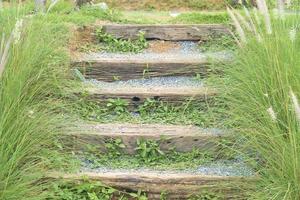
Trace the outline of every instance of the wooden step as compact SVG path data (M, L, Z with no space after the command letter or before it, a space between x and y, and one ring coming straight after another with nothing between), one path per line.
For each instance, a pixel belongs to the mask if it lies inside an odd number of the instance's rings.
M132 87L125 85L112 84L111 86L106 85L102 87L96 86L87 86L84 93L88 93L88 99L100 103L106 103L110 99L117 99L119 98L128 101L128 107L135 107L144 103L148 99L153 99L158 101L167 102L175 105L179 105L189 99L200 101L207 101L212 97L217 95L217 91L214 89L210 89L206 87L200 86L191 86L193 87L182 85L184 86L142 86Z
M194 76L198 74L205 76L213 72L219 73L221 71L216 69L216 65L230 61L230 56L222 54L210 55L195 55L191 54L187 55L181 54L176 54L172 55L163 53L161 54L153 55L149 56L146 54L143 56L131 54L133 55L121 55L111 57L106 55L92 56L88 55L84 55L79 59L74 59L71 64L73 68L77 68L81 70L85 77L91 79L95 79L103 81L113 81L117 78L119 80L128 80L132 79L156 77L167 76Z
M202 192L208 192L212 194L217 193L225 197L220 199L245 199L245 194L240 190L246 182L252 180L250 178L231 176L216 176L188 173L177 172L159 171L136 171L132 170L128 171L107 170L104 172L100 172L96 173L92 172L84 172L76 174L63 174L53 173L49 175L50 178L63 179L67 181L72 181L76 182L83 180L99 181L104 184L118 189L133 192L141 191L146 192L149 200L159 200L162 192L167 193L167 199L173 200L174 199L182 200L187 199L194 194L198 194Z
M194 148L205 151L218 151L222 139L230 139L230 134L218 129L204 129L194 126L165 125L155 124L82 124L71 128L68 132L63 135L65 144L76 149L84 150L84 148L87 144L95 146L105 153L105 143L111 139L121 139L126 148L122 149L124 153L132 155L136 153L135 149L137 146L137 140L152 140L157 141L160 146L160 150L167 151L174 148L179 152L188 152L193 150Z
M190 25L140 25L113 24L109 25L103 25L102 28L103 31L116 37L116 38L131 39L136 39L140 32L145 32L145 39L153 39L175 41L191 41L208 40L215 37L226 34L230 34L228 27L226 25L218 24L212 24Z

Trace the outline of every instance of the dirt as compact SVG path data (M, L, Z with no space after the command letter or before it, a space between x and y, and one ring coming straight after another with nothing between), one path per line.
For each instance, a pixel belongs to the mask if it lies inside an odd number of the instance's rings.
M172 42L166 41L162 41L156 40L158 41L153 41L149 43L149 45L148 49L150 52L159 53L169 52L171 50L176 50L180 48L180 47L179 43Z

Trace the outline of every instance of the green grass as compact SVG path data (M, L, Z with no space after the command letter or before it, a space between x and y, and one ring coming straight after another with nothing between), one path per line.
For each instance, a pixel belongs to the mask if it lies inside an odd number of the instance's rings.
M186 125L196 125L202 127L219 127L223 125L225 116L222 110L226 109L226 105L222 102L217 101L211 104L209 103L197 103L193 101L188 101L179 106L175 106L164 103L151 100L146 101L144 104L137 108L136 112L131 112L126 108L126 104L120 106L116 108L111 106L99 105L96 103L84 100L84 98L79 98L76 103L73 104L73 108L69 110L72 114L81 118L81 119L99 122L102 123L116 122L145 123L177 124Z
M124 24L132 23L137 24L191 24L214 23L228 23L228 16L226 12L219 11L217 12L184 12L180 15L176 17L171 17L169 12L161 11L123 11L114 9L110 9L105 11L98 8L87 5L80 8L80 10L76 10L74 5L71 2L59 1L48 14L49 20L53 22L62 23L60 22L76 24L80 26L85 25L91 24L97 21L106 21Z
M109 6L110 6L121 9L142 10L165 10L180 9L187 10L185 9L202 10L213 10L224 9L226 4L229 3L234 6L234 1L220 0L188 0L184 1L178 0L144 0L133 3L131 1L127 0L107 0L103 2L107 2Z
M265 30L264 23L260 26L256 25L257 31L262 38L258 40L253 34L246 32L247 43L244 43L242 48L239 49L236 56L236 62L230 66L228 73L231 83L230 87L232 88L228 100L230 104L233 123L239 130L245 142L243 151L254 165L258 172L259 178L255 192L252 193L252 199L258 199L291 200L300 199L300 181L299 177L300 171L300 138L299 129L300 122L297 116L295 103L291 94L291 90L299 99L300 95L300 62L299 58L300 48L300 38L298 33L299 21L299 16L288 16L284 21L271 16L272 26L272 34L267 34ZM292 29L296 29L294 39L291 39Z
M104 50L108 52L120 52L124 53L128 52L135 53L139 53L141 52L148 47L148 43L144 37L145 33L141 32L138 34L138 38L134 40L128 39L127 40L123 39L118 39L111 35L103 32L102 29L97 29L96 32L96 38L100 44L99 44L102 48L102 50Z
M131 199L138 200L148 200L146 192L140 191L136 192L132 192L120 191L114 188L108 187L104 185L100 182L95 181L83 180L76 183L72 182L62 181L59 183L53 184L53 192L49 200L59 199L62 200L80 200L84 199L99 200L108 200L112 199L125 200ZM196 194L190 196L187 200L220 200L224 199L221 191L214 193L209 192L204 190ZM162 192L160 196L160 200L167 200L169 196L167 192Z
M90 148L91 151L77 154L80 158L90 162L89 167L93 169L94 168L100 168L107 167L111 169L137 169L144 168L158 170L184 170L189 169L191 170L196 169L201 165L210 163L218 158L218 155L213 155L213 153L208 151L203 152L199 150L195 149L193 151L185 153L180 153L173 150L173 151L162 153L157 152L160 147L154 148L148 144L143 151L137 150L137 154L133 155L127 155L121 152L120 155L111 156L111 153L116 153L116 151L108 151L108 153L102 153L95 150L98 148ZM144 151L148 153L144 155ZM149 143L150 141L146 141Z
M0 81L0 126L0 199L6 200L25 199L23 200L40 199L44 199L46 182L38 182L49 165L48 159L53 145L53 138L60 130L59 126L62 121L55 111L57 109L56 100L62 92L65 84L63 83L67 61L67 57L61 46L66 42L67 29L59 24L49 24L45 16L37 16L31 19L27 19L21 30L21 36L18 43L14 42L11 44L9 58L3 75ZM17 19L22 17L28 11L22 7L19 11L14 8L4 10L0 12L0 33L6 33L7 38L15 24Z

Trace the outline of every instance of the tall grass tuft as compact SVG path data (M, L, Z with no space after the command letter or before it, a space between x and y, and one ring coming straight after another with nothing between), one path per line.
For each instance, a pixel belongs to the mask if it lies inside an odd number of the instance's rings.
M283 18L279 18L272 13L261 13L257 15L255 12L245 11L246 18L250 24L254 24L253 30L247 31L240 20L239 22L246 34L246 43L244 37L239 40L244 43L237 52L235 61L230 67L227 74L232 81L232 90L228 98L232 112L233 125L238 129L244 142L242 151L249 160L253 167L257 171L258 181L255 185L257 188L250 199L296 200L300 198L300 140L299 105L298 100L300 97L300 59L299 16L295 15L287 15ZM264 1L259 0L260 7L260 12L268 12Z
M0 80L0 200L32 200L45 199L44 192L46 182L41 181L40 179L49 166L47 161L53 142L54 135L59 132L60 119L55 113L58 98L62 88L64 87L65 63L66 58L62 50L65 39L61 26L47 22L46 16L35 16L31 18L24 18L19 12L16 16L16 11L7 9L0 12L0 33L3 37L0 50L1 70L4 69ZM17 37L9 37L12 32ZM19 19L24 19L22 25ZM16 34L16 26L19 29Z

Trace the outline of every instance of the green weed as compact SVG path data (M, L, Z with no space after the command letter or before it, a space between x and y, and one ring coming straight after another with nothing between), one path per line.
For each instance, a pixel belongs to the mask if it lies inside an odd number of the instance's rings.
M204 191L205 192L201 192L201 193L196 195L192 195L188 200L221 200L225 198L220 195L215 193Z
M201 51L206 52L227 51L231 50L232 51L236 50L237 46L237 45L233 37L231 36L226 35L222 35L220 36L210 37L207 41L203 41L199 43L199 47Z
M105 185L100 182L91 181L82 179L84 180L76 183L66 182L61 182L53 183L52 190L53 192L49 195L48 199L51 200L57 199L62 200L109 200L113 199L124 200L132 199L137 200L147 200L146 194L141 191L136 192L131 192L121 191Z
M96 36L99 42L104 44L105 45L104 48L106 51L113 52L129 52L138 53L142 51L149 46L144 36L144 32L140 32L137 39L135 40L129 40L131 39L126 40L122 39L118 39L111 35L103 32L101 29L97 29L96 32Z
M121 155L122 153L122 149L126 148L125 147L125 145L123 144L121 139L114 139L116 140L111 139L105 142L106 143L105 146L109 157L117 157Z
M159 144L155 141L151 140L137 140L137 146L135 149L137 152L138 157L144 162L147 163L149 163L157 161L160 157L164 155L164 152L160 150Z
M106 107L108 111L112 111L119 115L126 112L127 110L128 102L125 100L119 98L117 99L109 99L107 105L106 103Z
M67 111L71 114L77 116L82 119L104 123L114 122L147 123L176 124L187 125L191 124L203 127L219 127L225 125L226 113L224 113L226 106L224 102L218 100L210 104L208 103L198 103L194 101L187 101L182 103L182 105L175 106L155 100L147 100L135 110L133 112L129 112L125 105L121 104L122 111L117 113L113 109L109 109L106 107L93 102L88 101L83 99L78 99L76 103L70 104L73 106ZM115 109L115 106L111 107Z
M117 149L111 149L107 152L100 152L98 147L88 145L85 152L77 152L78 157L82 160L87 160L89 163L89 167L93 168L106 167L117 169L135 169L147 167L153 169L187 169L185 168L193 169L198 167L203 164L208 163L214 160L219 158L218 155L214 155L208 151L201 151L197 149L194 149L190 152L184 153L178 152L171 148L169 151L163 152L159 146L159 142L154 141L150 140L145 140L141 141L137 141L137 146L135 155L129 155L123 152L121 153L123 146L121 148L116 145Z

